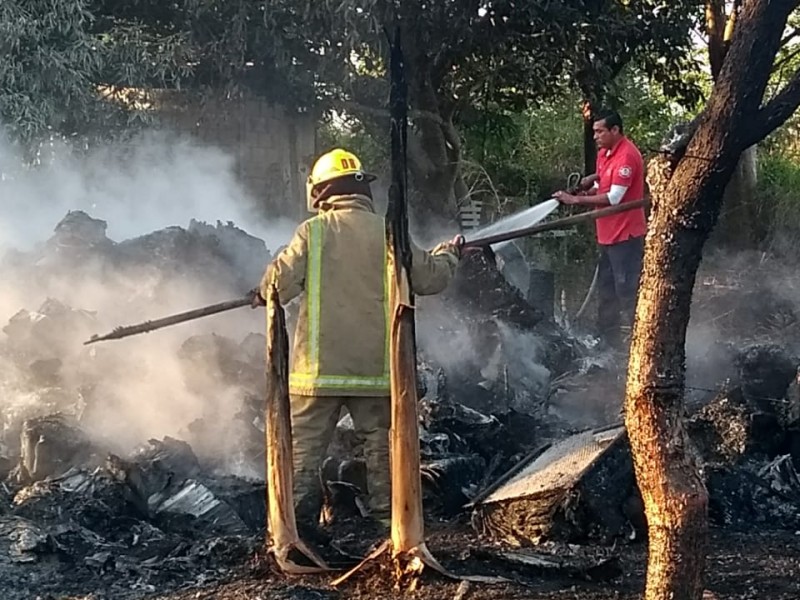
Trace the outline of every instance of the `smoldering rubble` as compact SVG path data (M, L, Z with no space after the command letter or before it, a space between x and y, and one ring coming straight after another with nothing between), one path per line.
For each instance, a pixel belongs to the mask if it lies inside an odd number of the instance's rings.
M195 295L181 300L191 306L202 302L210 290L243 293L256 284L274 249L232 224L191 222L118 243L107 238L105 222L74 211L57 224L52 238L32 251L6 253L1 270L17 280L22 300L38 289L46 297L9 314L0 343L0 483L0 578L5 598L28 597L31 591L129 598L226 579L250 561L265 539L264 428L265 342L260 321L244 308L241 321L223 320L148 334L145 349L158 350L159 368L171 376L135 390L151 417L142 421L121 392L159 371L131 350L133 340L83 346L81 342L113 325L158 316L188 289ZM643 540L644 522L624 428L620 425L621 363L544 317L499 273L490 253L467 257L450 289L438 297L420 299L419 332L420 433L426 518L452 526L455 535L471 528L483 542L473 555L542 573L555 570L582 578L610 572L610 544ZM718 526L800 529L800 400L796 357L779 344L741 344L729 355L732 376L713 398L693 408L687 424L711 495L711 517ZM357 534L367 485L361 446L346 415L340 421L320 478L326 505L321 516L335 534L323 553L332 561L363 556L373 541ZM570 417L576 397L586 404L600 389L606 394L593 429ZM127 296L100 304L76 292L105 286ZM573 543L607 544L596 553L577 551ZM182 419L175 419L169 405L177 403Z

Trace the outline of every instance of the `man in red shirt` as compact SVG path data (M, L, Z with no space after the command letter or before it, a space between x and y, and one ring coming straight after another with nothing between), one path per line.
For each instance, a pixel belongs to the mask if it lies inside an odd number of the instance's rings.
M620 332L628 331L632 325L639 279L642 266L643 248L647 225L643 207L596 219L596 230L600 253L597 282L599 299L598 323L601 334L612 343ZM644 166L641 154L634 144L625 136L621 116L613 111L604 111L595 116L593 127L595 141L599 149L595 173L582 179L579 186L581 192L576 196L561 190L555 196L562 204L590 206L596 209L641 200L644 195Z

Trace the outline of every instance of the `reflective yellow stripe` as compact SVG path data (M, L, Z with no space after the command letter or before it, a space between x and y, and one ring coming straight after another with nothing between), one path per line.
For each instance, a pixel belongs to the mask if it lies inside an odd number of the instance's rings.
M305 374L294 373L290 375L290 386L321 388L319 387L332 388L372 388L385 389L389 387L389 380L388 376L375 377L361 376L347 376L325 375L314 376Z
M310 223L309 246L309 253L306 288L307 298L308 320L308 363L309 373L315 375L319 374L320 326L321 282L322 225L320 219L315 217Z
M291 387L299 387L308 389L325 388L339 388L374 389L378 391L388 390L390 383L390 335L391 331L389 261L388 246L384 243L383 263L384 267L383 287L384 299L385 342L383 375L377 376L337 375L320 374L320 343L322 294L321 285L321 271L323 236L322 222L318 217L310 221L308 245L309 249L306 279L307 311L307 372L291 372L289 382Z

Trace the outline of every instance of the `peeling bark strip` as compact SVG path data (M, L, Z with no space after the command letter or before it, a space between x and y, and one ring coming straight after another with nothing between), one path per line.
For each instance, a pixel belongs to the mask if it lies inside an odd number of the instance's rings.
M392 547L395 556L408 552L424 543L424 533L417 406L416 361L414 346L414 320L413 309L398 302L392 324L391 339L391 369L392 425L390 436L392 475Z
M763 107L763 96L789 13L799 4L795 0L744 0L730 45L710 100L698 123L698 128L683 156L661 156L650 162L648 174L653 200L631 348L626 395L626 423L632 447L635 469L648 520L650 547L645 600L702 599L706 549L707 493L692 455L683 422L685 359L685 337L694 283L704 244L719 216L723 192L744 149L766 136L792 114L800 102L800 73L796 73L785 89Z
M267 306L267 372L266 431L268 529L270 538L270 552L282 571L289 574L306 574L330 570L323 560L300 539L297 531L293 500L293 471L290 402L288 388L288 363L289 347L284 312L281 306L276 288L272 285ZM301 560L303 564L298 564L295 560Z

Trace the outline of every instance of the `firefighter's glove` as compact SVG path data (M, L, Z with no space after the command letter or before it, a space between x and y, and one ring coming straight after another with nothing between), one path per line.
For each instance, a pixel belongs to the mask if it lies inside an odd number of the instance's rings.
M248 293L251 297L251 308L255 309L261 307L266 306L266 300L262 297L259 288L255 288Z
M464 235L458 234L452 239L450 243L456 256L460 259L462 258L464 250L465 240Z

